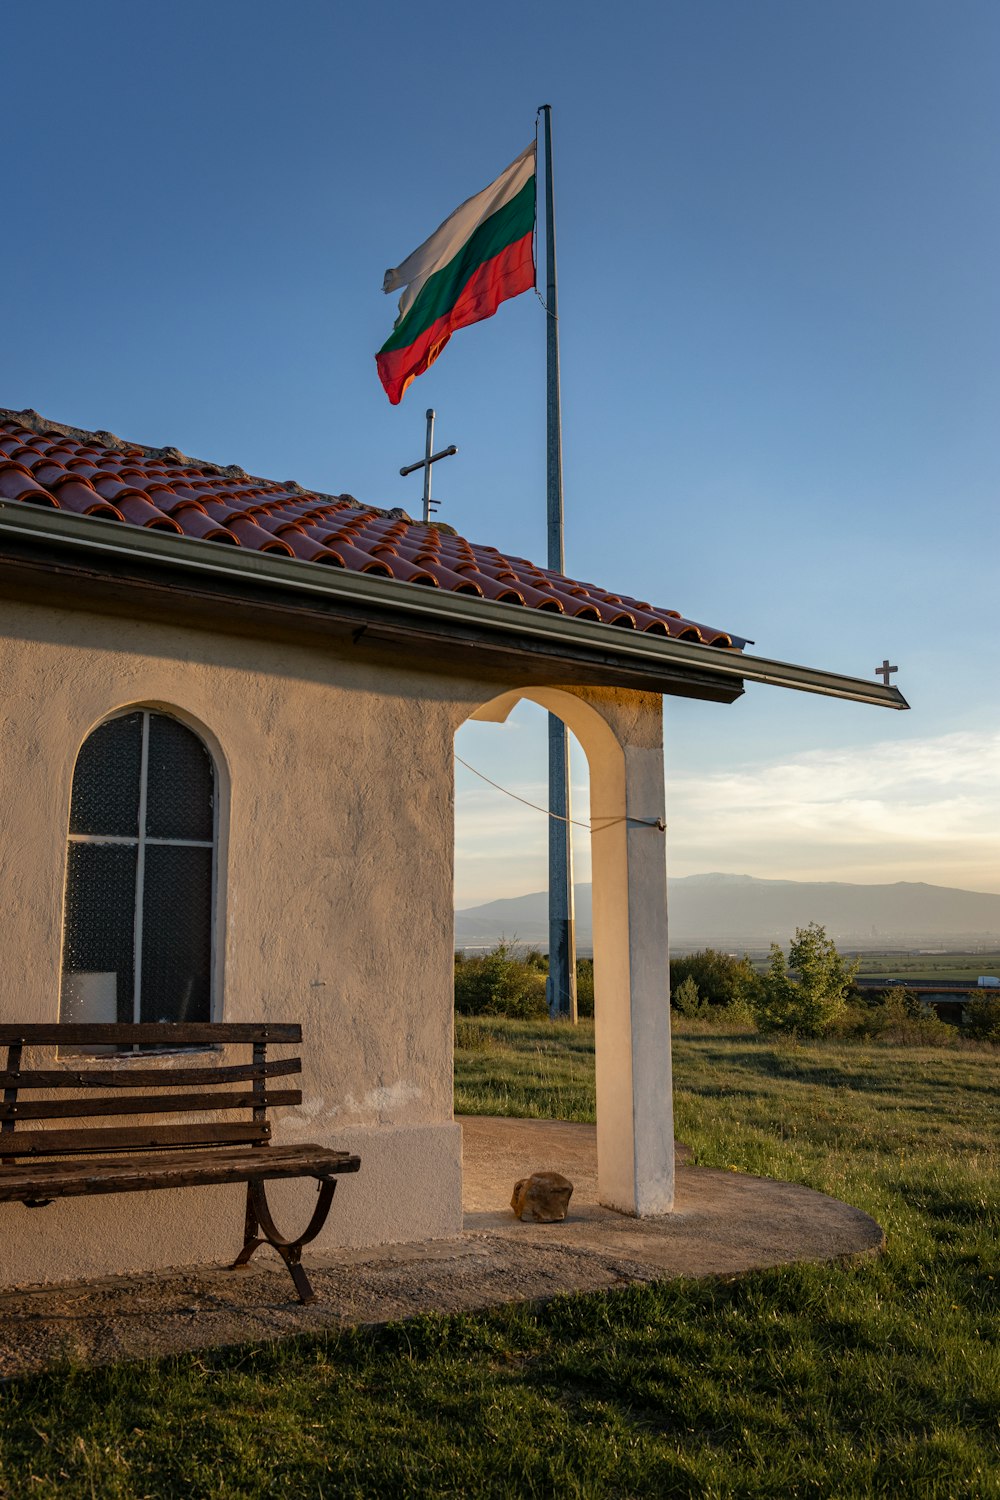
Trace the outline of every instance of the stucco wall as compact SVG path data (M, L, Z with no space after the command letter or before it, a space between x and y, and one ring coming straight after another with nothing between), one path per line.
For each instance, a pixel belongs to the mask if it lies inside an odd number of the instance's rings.
M342 1181L325 1235L326 1243L364 1243L454 1232L460 1226L460 1133L453 1123L451 969L453 818L454 689L430 676L327 647L280 644L7 601L0 608L0 889L5 935L0 1017L51 1022L58 1019L63 892L71 779L78 748L95 724L122 707L139 703L170 709L202 734L215 756L220 781L219 908L216 1020L301 1020L305 1034L304 1107L274 1114L276 1139L308 1139L358 1149L365 1160L360 1175ZM130 1195L30 1211L0 1206L2 1277L7 1282L224 1258L239 1246L242 1219L238 1192L199 1190L202 1211L194 1212L195 1194ZM313 1190L299 1183L279 1194L306 1213Z
M276 1140L314 1140L360 1153L362 1172L341 1182L327 1228L312 1249L449 1235L461 1228L461 1140L452 1115L453 735L464 719L517 684L407 667L367 643L292 643L7 600L0 603L0 896L5 920L5 960L0 987L0 1019L53 1022L58 1019L66 840L73 769L80 745L94 726L119 709L141 704L175 713L204 737L220 774L216 1020L295 1020L304 1024L303 1107L274 1113ZM632 691L535 689L529 694L565 716L590 757L595 818L611 820L595 840L595 959L602 1018L598 1031L598 1138L603 1200L632 1212L664 1212L672 1202L668 1010L665 991L666 921L663 839L662 726L659 697ZM242 1241L241 1188L69 1200L38 1211L0 1204L0 1280L9 1284L229 1259ZM314 1191L301 1181L273 1190L279 1229L304 1228Z

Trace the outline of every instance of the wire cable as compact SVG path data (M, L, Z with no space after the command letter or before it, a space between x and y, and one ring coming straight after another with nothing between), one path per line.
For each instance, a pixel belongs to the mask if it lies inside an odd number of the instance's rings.
M662 819L629 819L627 815L600 820L600 827L596 828L593 822L586 823L570 818L566 818L524 798L497 783L476 768L472 766L456 753L455 758L459 764L495 789L528 807L554 820L567 823L584 829L589 832L600 831L620 823L629 821L647 826L655 827L662 831L666 831L666 825Z

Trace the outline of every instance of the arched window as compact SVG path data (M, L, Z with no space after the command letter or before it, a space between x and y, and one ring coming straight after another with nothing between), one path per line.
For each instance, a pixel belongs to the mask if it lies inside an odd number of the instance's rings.
M61 1012L62 1021L207 1021L211 1019L215 833L215 766L205 745L195 733L167 714L144 709L120 714L98 725L81 747L74 772L67 861Z

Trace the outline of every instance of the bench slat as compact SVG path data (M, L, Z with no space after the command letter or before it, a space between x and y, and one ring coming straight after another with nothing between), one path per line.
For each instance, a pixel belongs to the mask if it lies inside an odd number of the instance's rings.
M21 1070L17 1072L0 1071L0 1089L49 1088L53 1089L167 1087L191 1084L211 1085L232 1082L241 1082L302 1073L302 1059L296 1057L267 1062L262 1065L247 1064L213 1068L205 1067L134 1067L130 1064L114 1069Z
M7 1070L16 1072L20 1069L23 1047L18 1043L13 1043L8 1047L7 1056ZM3 1102L9 1104L15 1103L17 1098L17 1088L9 1086L3 1092ZM0 1121L0 1136L14 1131L14 1124L10 1121Z
M0 1067L0 1204L21 1202L29 1209L43 1208L62 1198L221 1184L247 1183L244 1244L233 1266L244 1265L265 1241L283 1257L301 1302L316 1300L300 1259L302 1246L322 1231L333 1197L338 1174L360 1169L359 1157L308 1143L272 1148L268 1107L301 1105L301 1089L269 1088L269 1080L301 1072L301 1057L266 1062L267 1043L301 1043L302 1029L298 1023L120 1024L0 1024L0 1048L6 1047L6 1065ZM125 1057L83 1066L21 1068L24 1046L67 1048L99 1053L148 1049L170 1051L243 1042L253 1044L250 1065L164 1067L156 1058ZM266 1179L304 1177L318 1180L318 1197L306 1228L296 1240L284 1240L275 1229L264 1196ZM92 1127L17 1129L24 1121L139 1116L248 1109L253 1119L242 1122L149 1123ZM49 1097L24 1097L20 1090L45 1090ZM243 1085L235 1091L222 1091L229 1084ZM171 1092L181 1086L198 1092Z
M142 1126L14 1132L0 1136L0 1158L33 1156L57 1156L119 1151L125 1152L171 1150L188 1146L206 1146L232 1144L265 1144L270 1140L271 1124L205 1122L201 1124L153 1124ZM0 1180L9 1172L17 1168L5 1167L0 1171Z
M250 1091L193 1094L83 1097L79 1099L32 1100L10 1104L0 1104L0 1120L13 1119L17 1121L109 1115L126 1115L179 1112L219 1111L251 1107L263 1103L270 1107L299 1105L302 1099L301 1089L274 1090L260 1098Z
M46 1045L116 1045L168 1047L172 1049L245 1042L284 1043L300 1043L302 1038L301 1023L54 1023L0 1024L0 1047L22 1043L29 1046Z
M308 1143L248 1151L225 1151L187 1152L160 1159L101 1158L78 1162L25 1166L9 1169L0 1176L0 1201L20 1201L25 1198L68 1197L113 1192L137 1191L263 1179L302 1176L325 1178L360 1169L359 1157Z

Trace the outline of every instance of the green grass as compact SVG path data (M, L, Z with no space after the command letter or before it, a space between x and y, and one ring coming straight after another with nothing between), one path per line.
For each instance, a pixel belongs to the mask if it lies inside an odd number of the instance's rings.
M455 1042L455 1113L494 1115L593 1122L595 1118L594 1081L594 1022L581 1021L577 1027L548 1021L519 1021L480 1017L456 1018Z
M996 1150L1000 1051L991 1048L911 1049L855 1044L792 1044L688 1030L674 1048L678 1132L704 1164L778 1175L835 1193L874 1214L889 1233L886 1255L854 1266L789 1267L728 1282L672 1282L451 1319L421 1319L371 1334L353 1333L92 1372L70 1371L9 1386L1 1393L0 1494L7 1496L272 1496L807 1497L919 1496L921 1500L1000 1496L1000 1179ZM456 1056L459 1106L483 1112L593 1116L592 1029L486 1020L461 1023Z

